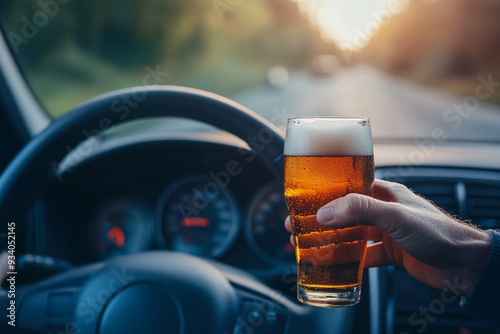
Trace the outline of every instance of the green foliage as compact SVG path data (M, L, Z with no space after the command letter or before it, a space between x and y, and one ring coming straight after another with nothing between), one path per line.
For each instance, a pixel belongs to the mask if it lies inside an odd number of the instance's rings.
M142 84L148 68L159 68L170 73L165 84L184 85L208 90L224 95L264 83L267 70L273 65L284 65L291 71L304 67L311 58L320 53L337 53L336 46L321 39L320 34L300 11L296 3L289 0L75 0L59 5L56 0L18 0L0 2L0 18L4 33L11 42L28 79L39 99L53 117L57 117L79 103L90 97L110 90ZM27 38L22 34L27 22L36 23L36 17L41 12L47 14L47 23L39 27L36 36ZM57 8L57 13L51 16L45 8ZM21 44L13 36L25 38Z

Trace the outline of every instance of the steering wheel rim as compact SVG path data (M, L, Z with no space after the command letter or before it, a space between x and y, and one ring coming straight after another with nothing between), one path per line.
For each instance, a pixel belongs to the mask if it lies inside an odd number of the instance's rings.
M98 131L123 122L146 117L174 116L192 119L207 123L233 134L245 141L268 166L278 181L282 179L284 137L279 129L252 111L230 100L218 95L194 89L174 86L149 86L124 89L105 94L83 103L56 121L22 149L0 177L0 221L18 221L17 228L22 226L23 218L30 207L56 179L59 164L68 153L67 147L74 147ZM152 285L167 281L159 290L164 298L156 298L154 308L174 311L179 300L165 284L174 277L178 284L183 284L183 277L158 265L161 258L177 263L185 263L184 271L194 285L205 277L212 281L212 287L220 292L210 294L206 291L199 290L204 296L204 304L210 308L224 313L214 324L212 330L182 331L187 334L203 332L216 334L233 331L236 314L247 298L251 298L259 308L264 305L286 309L288 316L284 333L295 334L307 331L322 333L332 332L332 323L341 332L348 332L352 323L353 309L321 309L298 305L256 280L234 270L227 270L191 256L164 251L155 254L147 253L135 254L73 269L16 291L16 295L22 305L29 305L31 300L39 300L40 293L48 297L52 292L60 293L60 287L78 285L78 306L84 304L87 296L104 291L107 297L94 320L88 322L75 311L75 319L84 333L107 332L101 327L102 323L114 324L121 313L109 308L110 303L120 304L115 301L126 298L138 299L144 292L155 298L156 290ZM111 282L117 270L121 270L126 266L132 271L134 278L122 286L116 284L117 291L102 286L102 282ZM195 272L186 270L190 266L203 266L208 276L199 275ZM0 306L5 307L10 300L0 294ZM261 138L261 145L252 148L251 139ZM243 327L238 332L245 332L248 322L236 323ZM135 309L127 308L125 312L133 313ZM223 281L222 285L215 285L215 281ZM42 308L41 321L46 314ZM195 319L190 324L199 325ZM218 299L223 294L226 298ZM159 261L151 261L154 257Z
M247 108L219 95L196 89L176 86L143 86L114 91L97 97L85 102L57 120L25 146L0 176L0 218L7 220L16 219L28 209L26 205L34 202L56 177L58 165L67 154L67 147L74 147L97 132L130 120L142 118L168 116L187 118L204 122L231 133L248 143L250 137L260 136L267 139L264 148L254 150L271 169L279 181L282 179L282 157L284 138L279 129L271 123Z
M266 138L266 145L255 151L279 178L281 174L284 138L273 125L246 108L218 95L190 88L167 86L150 86L124 89L99 96L80 105L56 121L26 146L11 163L0 178L0 216L9 221L20 218L19 214L26 211L55 179L59 170L59 163L68 153L67 147L74 147L88 138L112 126L131 120L148 117L175 116L205 122L235 135L251 145L250 137L254 136ZM138 322L129 322L130 316L138 311L127 306L130 300L139 301L148 293L148 308L143 308L142 317L156 316L156 321L148 322L148 332L161 332L184 333L183 319L188 323L189 333L202 332L201 324L196 324L197 320L203 319L203 326L210 325L205 332L213 334L232 329L236 312L236 295L226 278L213 266L199 259L182 254L164 253L139 254L109 261L106 266L88 278L79 295L79 306L84 305L88 296L101 295L104 288L109 294L96 312L100 315L85 320L85 312L76 311L74 316L84 333L113 332L121 325L122 330L129 331ZM115 280L117 269L126 267L133 274L130 283L114 285L115 289L111 290L106 283ZM189 310L202 310L183 314L181 303ZM178 314L165 322L165 314ZM122 314L129 316L121 319ZM160 323L163 327L158 331Z

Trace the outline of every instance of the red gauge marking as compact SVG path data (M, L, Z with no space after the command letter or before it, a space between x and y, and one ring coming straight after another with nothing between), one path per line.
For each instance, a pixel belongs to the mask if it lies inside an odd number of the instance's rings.
M185 217L187 218L183 218L181 223L183 227L208 227L210 226L210 222L209 219L202 217Z
M123 248L125 244L125 234L123 230L118 226L113 228L107 232L107 236L108 240L115 244L118 248Z

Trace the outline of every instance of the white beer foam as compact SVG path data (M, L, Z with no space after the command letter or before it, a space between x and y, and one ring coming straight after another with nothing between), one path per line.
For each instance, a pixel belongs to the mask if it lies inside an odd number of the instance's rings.
M290 156L366 156L373 155L373 148L370 124L367 118L346 118L342 119L336 118L309 118L296 118L288 121L292 123L287 127L284 154Z

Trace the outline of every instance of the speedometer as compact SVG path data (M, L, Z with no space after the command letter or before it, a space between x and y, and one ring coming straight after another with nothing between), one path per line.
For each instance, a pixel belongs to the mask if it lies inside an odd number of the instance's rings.
M284 221L288 214L284 195L283 188L277 184L270 184L258 190L250 206L245 231L245 235L250 246L259 257L272 264L283 261L290 261L294 259L294 247L289 243L290 235L284 228Z
M184 176L171 184L162 194L158 207L157 219L161 233L160 243L173 250L190 254L215 258L222 256L234 243L240 227L239 218L239 211L234 197L226 185L219 183L204 175Z
M98 213L90 226L90 250L96 258L103 259L109 258L114 256L137 253L149 249L152 239L154 225L152 216L146 206L142 204L132 200L124 198L115 198L106 204Z

